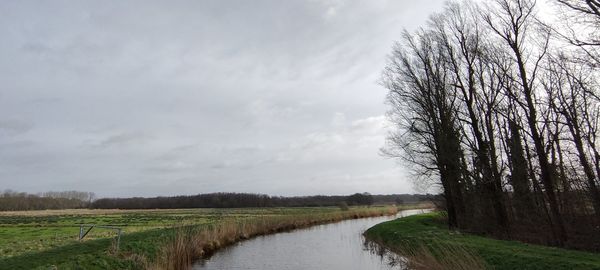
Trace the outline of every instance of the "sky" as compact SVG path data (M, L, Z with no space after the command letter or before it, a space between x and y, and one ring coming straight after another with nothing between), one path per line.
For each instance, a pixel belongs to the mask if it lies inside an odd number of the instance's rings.
M409 0L345 1L338 0L245 1L0 1L0 146L0 188L34 193L52 190L77 190L94 192L100 197L157 196L218 192L249 192L283 196L369 192L374 194L417 193L405 170L395 161L380 155L389 125L386 121L385 89L378 81L394 41L399 40L403 29L413 30L425 23L429 15L443 7L442 0L413 1Z

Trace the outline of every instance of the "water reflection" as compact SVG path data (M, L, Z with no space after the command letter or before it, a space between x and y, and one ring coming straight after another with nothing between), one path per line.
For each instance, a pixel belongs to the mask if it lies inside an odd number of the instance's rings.
M370 252L372 255L377 256L385 263L394 269L399 269L406 270L410 269L408 262L406 258L391 251L387 248L375 242L368 240L365 237L363 245L363 249Z
M373 243L366 245L362 233L367 229L376 224L396 218L394 217L377 217L344 221L336 223L316 226L310 228L284 233L263 236L240 242L215 253L212 257L198 261L194 269L224 270L229 269L286 270L316 269L341 270L355 269L368 270L404 269L401 258L393 257L391 253L385 254L374 248ZM395 217L400 217L422 213L424 210L407 210L401 212Z

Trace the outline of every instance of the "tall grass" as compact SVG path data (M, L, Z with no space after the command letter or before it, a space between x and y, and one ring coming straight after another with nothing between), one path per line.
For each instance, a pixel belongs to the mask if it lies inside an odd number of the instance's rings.
M456 245L444 245L433 243L428 244L430 245L422 245L411 249L400 251L400 254L406 258L408 269L421 270L443 270L447 269L460 270L478 270L489 269L489 268L483 259L476 253L464 247Z
M256 236L280 232L343 220L388 215L392 215L398 212L398 207L385 207L352 209L345 211L287 216L270 216L253 218L245 220L227 220L206 227L190 226L181 226L172 240L162 247L154 262L147 265L146 269L164 269L171 270L190 269L193 262L202 257L210 254L221 248L241 240Z
M446 245L434 240L430 240L430 242L417 244L408 242L403 245L386 246L380 241L370 239L366 241L365 246L379 255L388 257L392 264L399 265L401 269L422 270L445 270L449 269L456 270L477 270L490 269L481 256L472 250L459 245Z

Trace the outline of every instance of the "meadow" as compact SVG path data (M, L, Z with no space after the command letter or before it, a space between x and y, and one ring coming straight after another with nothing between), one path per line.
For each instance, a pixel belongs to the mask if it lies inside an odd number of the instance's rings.
M0 212L0 269L105 269L109 268L128 269L161 268L181 267L167 264L174 261L186 263L222 246L252 236L337 221L344 219L395 213L396 208L384 207L353 207L345 211L337 207L306 207L302 208L255 208L233 209L180 209L158 210L89 210L85 209L14 212ZM91 224L116 226L123 229L119 251L115 247L115 231L95 228L80 243L77 239L79 232L79 224ZM180 245L183 238L186 242L185 251ZM185 258L175 258L183 254Z

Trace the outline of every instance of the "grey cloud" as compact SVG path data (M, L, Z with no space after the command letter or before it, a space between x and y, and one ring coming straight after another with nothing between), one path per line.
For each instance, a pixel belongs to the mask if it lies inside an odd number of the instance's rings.
M31 147L35 145L35 142L34 142L30 140L18 140L13 142L5 143L1 143L0 145L0 149L9 152L15 151L19 149L22 149Z
M0 135L4 135L13 136L17 135L22 134L30 130L33 126L33 125L34 124L23 121L17 120L0 120Z
M384 136L385 91L376 83L392 43L404 28L412 29L426 20L428 13L442 6L443 0L423 2L402 0L364 1L312 0L300 1L211 1L133 1L5 1L0 3L0 82L0 116L0 186L31 192L62 189L92 190L101 196L148 196L220 191L257 192L281 195L296 195L320 193L340 194L363 191L376 193L409 192L411 187L394 163L377 155Z
M223 162L215 164L214 164L209 167L212 169L224 169L229 167L227 163Z
M30 42L23 44L22 48L24 51L38 54L42 54L43 53L52 51L52 48L49 47L42 43L38 42Z
M127 146L133 144L140 144L150 139L152 137L140 132L125 132L120 134L111 135L103 140L96 145L101 148L116 147L120 147Z

